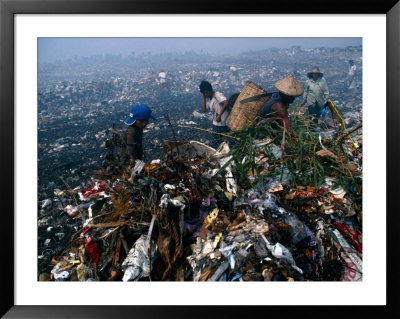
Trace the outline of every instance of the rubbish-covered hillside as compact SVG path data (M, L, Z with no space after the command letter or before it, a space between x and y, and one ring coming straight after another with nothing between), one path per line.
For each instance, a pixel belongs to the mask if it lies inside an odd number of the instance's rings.
M38 281L362 281L362 148L362 105L360 80L355 89L350 92L346 89L347 60L352 57L360 67L361 59L359 50L314 50L296 52L304 62L294 65L295 58L290 50L271 51L268 55L254 53L230 59L206 59L208 63L178 62L170 65L167 74L168 88L160 88L154 64L113 65L102 62L99 74L91 74L80 65L72 66L60 64L56 73L45 67L39 72L38 157ZM314 122L297 99L288 110L292 129L290 133L272 120L258 126L252 123L222 136L226 140L215 149L211 147L217 135L210 130L212 113L200 111L201 95L198 91L199 82L206 77L216 89L228 95L241 91L248 81L254 81L268 90L277 79L293 73L303 82L312 60L323 68L330 90L330 105L324 118ZM118 158L124 118L132 105L139 102L150 104L156 118L143 130L144 159L130 164L121 163ZM59 74L69 74L60 81Z
M121 169L111 157L105 167L93 173L91 185L72 189L67 186L55 194L56 202L43 201L42 216L39 220L39 237L46 238L39 262L41 280L97 280L260 281L338 280L353 281L362 279L362 137L356 129L352 135L359 148L351 153L352 142L343 135L337 135L338 131L309 131L303 121L298 121L299 137L287 135L282 149L283 130L270 126L252 127L233 133L229 143L223 143L217 151L198 141L164 141L164 158L148 162L136 161L135 166ZM57 212L47 208L56 205Z

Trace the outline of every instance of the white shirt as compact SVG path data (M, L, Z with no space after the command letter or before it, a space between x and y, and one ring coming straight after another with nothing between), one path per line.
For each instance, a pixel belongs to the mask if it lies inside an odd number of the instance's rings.
M355 64L351 66L348 73L350 83L349 84L349 89L353 89L357 87L356 79L355 74L356 69L356 65Z
M356 65L355 64L351 66L348 73L349 76L354 76L355 74L356 69Z
M164 72L160 72L158 76L160 79L160 83L165 83L166 81L166 73Z
M217 117L220 113L222 109L222 102L228 99L221 93L217 91L216 90L212 99L206 103L206 107L213 113L213 125L218 126L226 126L226 122L229 115L228 109L227 111L226 109L223 114L221 116L221 122L217 122L216 119Z

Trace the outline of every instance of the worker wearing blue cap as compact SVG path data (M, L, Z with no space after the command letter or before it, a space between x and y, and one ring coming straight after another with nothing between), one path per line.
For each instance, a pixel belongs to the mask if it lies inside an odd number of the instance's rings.
M121 149L120 154L120 160L125 163L127 162L132 163L137 159L141 160L143 155L142 138L143 134L143 130L148 123L150 118L152 118L151 113L151 109L147 105L143 104L138 104L131 107L130 115L126 118L124 122L128 127L124 133L123 138L124 145Z

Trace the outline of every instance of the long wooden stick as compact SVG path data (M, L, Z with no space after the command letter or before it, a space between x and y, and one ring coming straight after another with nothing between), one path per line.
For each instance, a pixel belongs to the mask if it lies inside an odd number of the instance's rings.
M228 135L223 133L219 133L209 130L195 127L184 125L177 125L178 127L182 127L187 128L199 130L207 132L213 134L221 135L227 137L238 140L240 140L239 138Z
M179 156L180 154L180 152L178 142L176 137L175 132L172 125L171 121L168 114L168 109L167 109L165 114L165 118L169 125L171 129L174 139L177 144L177 152ZM172 154L172 150L171 148L171 152Z
M75 197L75 194L71 193L73 194L69 196L72 197L76 205L81 212L81 208L78 203ZM67 189L71 189L65 180L61 177L60 178L67 188Z
M351 134L362 127L362 123L360 123L360 124L350 130L345 134L339 137L339 139L338 137L336 141L339 142L344 139L349 135Z

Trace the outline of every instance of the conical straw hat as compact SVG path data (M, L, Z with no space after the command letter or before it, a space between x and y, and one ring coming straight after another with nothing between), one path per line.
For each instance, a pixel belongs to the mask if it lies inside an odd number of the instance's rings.
M299 96L303 94L303 88L300 82L296 80L294 76L290 74L290 76L278 81L274 84L274 87L281 92L289 96Z
M317 73L319 77L323 77L323 73L321 73L318 67L313 67L311 71L311 73L310 71L307 75L308 78L311 78L313 73Z

